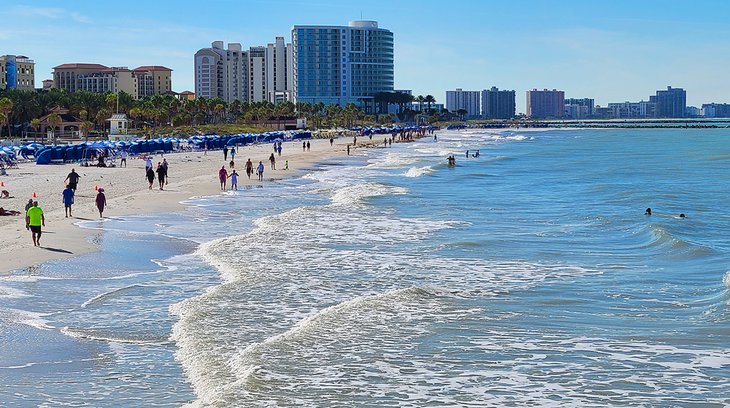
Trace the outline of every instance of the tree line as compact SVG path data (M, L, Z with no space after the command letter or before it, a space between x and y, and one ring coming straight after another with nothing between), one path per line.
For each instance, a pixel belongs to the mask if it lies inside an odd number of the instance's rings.
M433 122L439 119L439 113L431 111L431 104L437 100L431 95L414 97L407 94L393 92L376 94L372 100L375 109L367 109L367 103L362 103L369 113L351 103L343 107L335 104L283 102L275 105L269 102L244 102L236 100L230 103L218 98L199 98L191 100L181 100L173 95L152 95L136 100L125 92L94 93L85 91L69 92L59 89L43 91L0 90L0 135L19 136L27 132L39 131L40 118L50 113L56 107L64 108L80 120L80 131L85 132L94 130L103 132L107 126L107 121L113 113L125 113L130 120L132 129L152 129L161 126L205 125L227 123L273 127L277 122L294 117L305 117L310 128L363 126L392 123L397 120L412 122L417 115L427 115L421 122ZM411 107L413 101L427 105L427 110L414 111ZM60 118L51 115L46 122L53 127L60 123ZM389 105L399 106L396 114L388 114Z

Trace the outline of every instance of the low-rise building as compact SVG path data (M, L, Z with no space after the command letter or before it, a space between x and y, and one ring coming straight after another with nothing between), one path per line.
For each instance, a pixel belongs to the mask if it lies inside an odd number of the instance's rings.
M730 118L730 104L726 103L712 103L708 104L702 104L702 115L709 118Z
M568 98L564 100L564 117L567 119L582 119L594 117L595 106L594 108L594 99L588 98Z

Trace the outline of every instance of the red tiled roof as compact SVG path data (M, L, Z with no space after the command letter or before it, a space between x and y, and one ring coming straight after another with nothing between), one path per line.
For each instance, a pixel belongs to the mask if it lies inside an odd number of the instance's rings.
M108 67L100 64L78 63L70 63L66 64L62 64L58 66L54 67L54 69L99 69L99 70L103 69L107 69Z
M163 66L142 66L135 68L134 71L171 71L173 70Z

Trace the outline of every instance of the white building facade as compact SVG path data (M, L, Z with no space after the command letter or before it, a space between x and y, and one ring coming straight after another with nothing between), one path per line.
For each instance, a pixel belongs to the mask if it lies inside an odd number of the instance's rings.
M474 118L480 115L480 91L465 91L459 88L453 91L446 91L446 109L452 113L456 113L462 109L466 111L465 117L470 118Z
M297 102L303 102L345 105L350 102L363 106L366 110L373 106L374 96L381 92L394 92L394 65L393 32L379 27L376 21L352 21L346 26L293 26L292 31L293 61L293 90Z

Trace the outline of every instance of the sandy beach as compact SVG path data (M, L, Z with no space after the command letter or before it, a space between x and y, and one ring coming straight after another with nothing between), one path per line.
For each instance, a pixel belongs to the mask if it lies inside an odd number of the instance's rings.
M0 217L3 244L0 248L0 274L50 260L76 256L96 249L96 245L86 238L92 233L75 225L80 221L100 218L95 206L96 187L104 188L107 200L104 216L108 217L159 212L172 212L182 209L181 202L192 197L217 194L221 192L217 172L223 164L230 171L228 163L224 162L222 149L208 152L181 152L163 155L169 163L169 184L160 192L156 179L151 191L145 176L145 163L139 158L129 158L127 167L82 167L77 164L51 165L37 165L33 163L21 163L18 169L12 169L0 179L14 198L0 200L0 208L23 211L25 205L35 192L40 207L44 210L46 222L41 241L41 247L34 247L29 232L25 229L24 215ZM239 174L239 186L265 184L274 180L301 175L302 171L327 158L346 155L346 145L352 142L352 138L339 138L331 147L328 139L311 139L311 151L303 151L301 141L285 142L281 156L276 156L276 170L271 170L268 158L273 150L271 144L241 146L236 153L236 168ZM73 217L65 218L62 200L62 192L65 186L64 180L73 167L81 177L72 209ZM260 183L254 173L250 181L245 174L245 162L249 157L254 163L254 169L261 160L266 168L264 181ZM160 155L153 157L154 166L164 158ZM358 147L363 148L368 143L358 143ZM288 159L289 169L283 170Z

